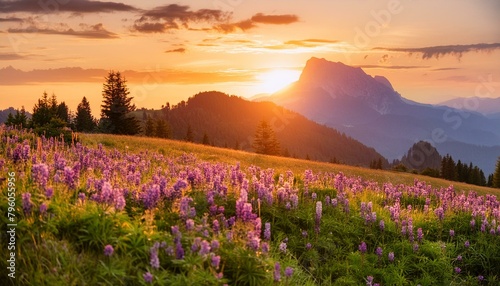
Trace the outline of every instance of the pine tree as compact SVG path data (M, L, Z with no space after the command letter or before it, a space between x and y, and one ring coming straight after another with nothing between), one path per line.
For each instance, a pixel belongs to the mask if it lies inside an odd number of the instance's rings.
M96 125L96 121L92 115L91 112L90 104L86 98L87 97L83 97L81 103L78 104L75 120L75 127L77 131L82 132L91 132L95 129Z
M15 126L20 128L24 128L27 127L28 117L27 119L26 113L24 107L22 107L21 110L17 109L15 115L12 115L12 113L9 113L7 120L5 123L8 126Z
M280 155L280 145L275 135L275 132L267 122L263 120L258 124L255 134L255 138L253 143L253 147L257 153L261 154L272 155Z
M155 124L152 118L148 114L145 124L145 129L144 131L146 136L151 137L155 135Z
M193 132L190 124L189 123L188 128L186 134L185 140L189 142L193 142L194 141Z
M103 98L103 103L101 106L101 119L107 122L102 125L108 125L108 132L115 134L123 134L132 135L136 134L140 131L139 124L136 118L129 114L136 109L135 105L130 102L134 98L129 96L129 91L126 85L126 80L121 76L120 72L111 71L105 79L102 92Z
M205 132L203 136L202 143L203 145L207 145L211 144L209 142L209 140L208 136Z
M162 119L158 119L155 123L155 136L161 138L168 138L169 136L169 129L168 125L166 121Z
M500 188L500 157L499 157L496 164L496 168L494 173L493 175L492 186L496 188Z

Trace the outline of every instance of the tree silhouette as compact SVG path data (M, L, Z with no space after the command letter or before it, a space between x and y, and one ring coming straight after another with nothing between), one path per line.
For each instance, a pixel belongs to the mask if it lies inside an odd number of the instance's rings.
M83 97L77 108L76 116L75 121L75 127L77 131L82 132L91 132L95 129L96 125L96 121L94 117L92 116L91 111L90 104L86 98L87 97Z
M262 120L257 127L254 137L253 147L257 153L261 154L272 155L280 155L280 145L275 135L275 133L271 127L266 121Z
M495 172L494 171L492 182L493 187L498 188L500 188L500 156L497 161Z
M146 136L150 137L154 136L155 132L155 125L153 119L150 117L152 116L147 115L147 118L145 123L145 127L144 131Z
M155 123L155 136L161 138L168 138L169 136L169 130L168 123L163 119L157 119Z
M188 128L186 134L185 140L189 142L193 142L194 141L193 132L190 124L189 123Z
M115 134L122 134L133 135L139 133L139 124L136 118L128 114L136 109L135 105L130 102L134 98L129 96L129 91L126 85L126 80L121 76L120 72L111 71L105 79L102 92L103 98L103 103L101 106L101 115L103 122L102 126L106 126L107 132Z
M5 123L8 126L16 126L22 128L23 128L27 127L28 119L24 108L23 106L21 110L17 109L15 115L13 115L10 112Z
M203 146L204 145L208 145L210 144L209 142L209 138L207 134L208 133L204 133L202 141Z

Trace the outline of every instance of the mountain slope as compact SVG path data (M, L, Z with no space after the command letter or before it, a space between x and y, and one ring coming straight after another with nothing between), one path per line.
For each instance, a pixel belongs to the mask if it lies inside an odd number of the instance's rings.
M477 163L484 171L493 172L497 155L495 146L500 146L500 119L486 117L478 113L467 113L448 107L427 105L407 100L394 90L387 79L379 76L373 77L367 74L360 68L351 67L338 62L330 62L324 59L311 58L307 63L299 80L285 89L266 98L268 100L297 112L315 121L337 129L367 145L373 147L388 159L400 159L412 144L421 140L431 141L442 154L451 153L458 159L469 155L480 156L482 152L487 152L486 156L492 159ZM486 146L492 148L482 148L478 146ZM455 142L460 144L449 144Z
M439 103L438 105L446 106L470 112L476 112L480 113L489 117L494 116L500 113L500 98L489 98L473 97L467 98L459 97L461 98L456 98Z
M252 150L253 137L257 126L261 120L265 120L272 126L281 145L281 150L294 157L325 161L336 160L353 165L368 166L371 161L382 157L379 153L355 140L344 135L335 130L319 124L307 119L303 116L285 109L269 102L251 102L238 97L228 95L218 92L205 92L196 95L185 102L172 107L167 113L168 120L173 130L173 139L185 139L189 125L192 130L195 142L200 142L206 133L212 145L219 146L237 147L243 150ZM387 165L387 160L383 159L384 165Z

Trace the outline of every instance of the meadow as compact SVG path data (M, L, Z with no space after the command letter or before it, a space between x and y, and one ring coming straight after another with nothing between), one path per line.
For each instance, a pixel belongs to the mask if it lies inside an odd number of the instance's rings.
M261 155L168 140L81 133L78 143L68 145L57 139L40 138L29 132L3 128L0 132L0 177L5 178L2 183L2 231L11 223L16 223L15 278L8 277L9 235L5 230L1 235L1 285L467 285L498 285L500 281L500 204L496 196L498 190L457 183L409 174ZM15 193L14 208L8 198ZM7 213L15 213L15 219L10 221Z

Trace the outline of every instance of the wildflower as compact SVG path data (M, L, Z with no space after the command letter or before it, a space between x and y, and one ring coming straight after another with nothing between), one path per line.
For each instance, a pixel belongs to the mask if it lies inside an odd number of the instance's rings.
M422 242L423 238L423 233L422 228L418 228L417 231L417 238L419 242Z
M413 251L416 252L418 251L419 247L420 246L416 243L414 243L413 246Z
M308 236L308 232L304 230L302 232L302 237L306 238Z
M218 234L220 230L220 225L218 220L216 218L213 222L213 232L216 234Z
M176 259L183 259L184 257L184 249L183 249L181 244L179 241L176 245Z
M22 205L24 213L27 214L31 212L32 205L33 205L31 201L31 194L27 192L22 194Z
M376 254L379 258L380 259L383 253L383 249L381 247L377 247L375 253L376 251Z
M217 255L213 255L215 256L212 256L211 261L212 266L216 269L218 269L220 264L221 257Z
M368 286L372 286L373 280L374 279L373 276L368 276L366 279L367 283L365 284Z
M279 246L279 250L284 253L286 253L287 248L287 244L285 242L281 242Z
M319 200L316 204L316 208L315 225L315 229L316 233L319 233L320 229L320 225L322 214L322 202L320 201Z
M383 231L384 231L385 227L385 223L384 220L380 220L379 225L380 230Z
M277 282L281 281L281 270L280 263L278 262L275 263L274 276L274 281Z
M150 250L150 264L153 269L159 269L160 267L160 263L158 255L158 249L159 245L160 244L156 243L155 244Z
M153 278L154 278L152 274L149 272L145 272L147 273L143 274L143 277L146 283L151 283L153 282Z
M363 241L362 241L358 248L359 250L362 254L366 253L367 249L367 246L365 242Z
M455 267L454 269L455 273L459 274L461 271L462 270L458 267Z
M43 203L42 203L39 208L40 214L44 215L47 211L47 204Z
M53 188L51 187L47 187L45 190L45 196L48 198L46 199L51 199L53 195Z
M465 248L469 248L470 244L471 243L467 240L464 244Z
M211 247L212 251L214 251L218 249L219 249L220 245L219 241L217 240L213 240L211 243Z
M266 224L265 222L264 238L266 240L270 240L271 238L271 225L268 221Z
M261 247L262 253L267 254L269 251L269 244L267 242L263 242L261 245Z
M190 231L194 229L194 225L195 223L193 219L189 219L187 220L186 221L186 228L189 232Z
M84 202L86 197L85 193L81 192L78 194L78 198L82 203Z
M108 246L107 244L104 248L104 255L109 257L110 256L114 253L114 250L112 246L108 244Z
M388 258L390 262L393 262L395 257L394 252L390 252L388 255Z
M211 247L209 243L207 242L209 241L204 240L201 242L201 246L199 251L199 255L203 256L204 255L208 254L210 251Z
M314 191L311 195L311 197L314 201L315 200L317 199L317 195Z
M450 237L452 237L453 238L455 234L455 231L452 229L450 229L449 232Z
M441 207L440 207L435 210L435 214L441 222L444 218L444 209Z
M307 243L306 245L306 249L309 250L313 247L312 246L311 243Z
M456 259L458 260L456 261L462 261L462 259L463 259L461 255L458 255Z
M292 267L288 267L284 270L286 271L284 272L286 277L289 278L293 275L293 271L294 271Z
M478 279L479 281L483 281L484 280L484 276L480 275L479 274Z

